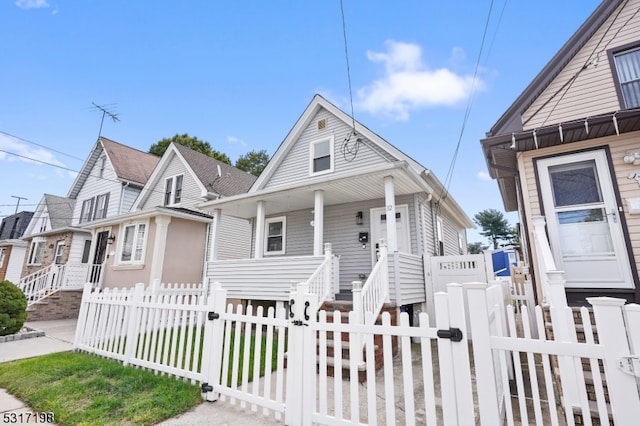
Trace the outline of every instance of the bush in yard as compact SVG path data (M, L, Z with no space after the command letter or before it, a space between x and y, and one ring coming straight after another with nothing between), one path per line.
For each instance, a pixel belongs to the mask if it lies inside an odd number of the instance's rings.
M27 301L25 296L21 290L15 285L9 281L0 281L0 336L3 336L16 333L21 329L27 317Z

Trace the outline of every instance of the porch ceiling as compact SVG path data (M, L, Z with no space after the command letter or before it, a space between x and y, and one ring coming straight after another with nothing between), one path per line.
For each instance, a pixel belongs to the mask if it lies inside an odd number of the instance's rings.
M421 177L409 170L403 164L363 173L310 183L296 185L283 188L276 188L254 193L250 193L209 202L201 207L207 210L221 209L224 214L248 219L256 216L257 202L261 200L265 202L265 215L271 215L303 209L314 209L314 191L319 190L324 190L324 205L333 205L384 198L385 194L384 185L384 178L392 175L396 196L421 192L431 192L431 190Z

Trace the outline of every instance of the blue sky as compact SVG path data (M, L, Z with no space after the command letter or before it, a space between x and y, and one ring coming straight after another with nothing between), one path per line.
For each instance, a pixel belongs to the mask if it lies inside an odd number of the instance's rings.
M0 217L15 213L16 196L25 197L19 209L33 209L44 193L66 196L75 175L67 169L79 170L97 138L102 116L91 104L106 105L121 121L105 120L101 135L144 151L160 139L184 132L207 141L234 160L248 151L265 149L271 156L316 92L321 94L347 112L351 112L340 0L310 1L127 1L3 0L0 6ZM343 0L355 118L445 180L464 122L464 130L449 191L470 217L487 208L503 209L495 181L489 180L479 141L506 109L597 6L599 0L548 0L431 2L422 0L388 1ZM489 26L476 74L476 65L490 8ZM63 167L59 168L30 161L12 154L32 158ZM469 231L469 241L486 241L474 231ZM518 216L508 213L507 217L514 225ZM463 117L471 99L468 121Z

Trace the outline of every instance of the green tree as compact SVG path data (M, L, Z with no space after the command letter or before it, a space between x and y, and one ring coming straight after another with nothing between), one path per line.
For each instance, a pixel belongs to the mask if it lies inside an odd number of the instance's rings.
M269 160L266 150L262 150L258 151L253 150L245 154L240 156L236 162L235 167L241 170L248 172L255 176L259 176L262 172L266 166Z
M157 156L162 156L172 142L188 147L196 151L230 165L232 164L230 158L225 154L213 149L209 143L209 142L201 140L196 137L192 137L186 133L182 135L178 134L170 138L164 138L150 147L149 152L150 153Z
M481 227L483 231L479 234L488 237L492 244L494 250L498 248L498 241L510 241L513 237L513 231L503 213L494 209L488 209L477 213L474 217L474 222Z
M26 309L27 307L27 301L25 296L21 290L15 285L9 281L0 281L0 336L3 336L17 333L22 327L27 317Z
M472 243L468 243L467 246L467 250L469 254L480 254L484 252L488 247L481 242L474 242Z

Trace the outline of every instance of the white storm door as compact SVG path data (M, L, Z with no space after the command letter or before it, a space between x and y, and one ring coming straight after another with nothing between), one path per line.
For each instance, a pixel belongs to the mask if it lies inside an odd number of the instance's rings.
M372 258L374 265L377 260L378 245L381 238L387 239L386 221L387 221L387 210L383 207L371 209L370 213L371 223L371 236L370 241L372 249ZM396 216L395 220L396 224L397 246L399 252L411 253L411 249L409 231L408 205L405 204L396 206Z
M614 193L606 156L604 150L598 150L544 159L537 162L541 187L542 198L551 246L558 269L566 271L566 287L581 288L633 288L630 266L617 204Z

